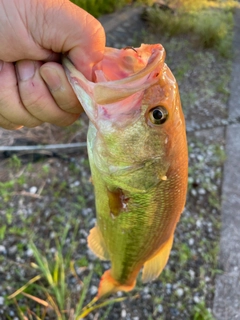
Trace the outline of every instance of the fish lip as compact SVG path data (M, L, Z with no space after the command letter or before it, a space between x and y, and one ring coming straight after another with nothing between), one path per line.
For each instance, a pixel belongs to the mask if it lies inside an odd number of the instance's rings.
M158 82L159 79L163 70L165 56L165 52L162 46L153 46L149 48L148 55L144 56L145 66L139 71L121 79L103 82L93 82L86 79L82 73L76 69L70 58L66 54L62 58L62 64L68 79L74 90L81 104L91 121L97 126L99 110L97 110L103 106L110 110L114 108L110 105L123 101L127 98L144 91L151 86ZM116 64L119 58L121 57L116 57ZM118 108L121 114L122 109ZM154 73L157 68L156 75Z
M145 66L139 71L131 75L121 79L104 82L99 82L95 83L94 90L94 97L97 104L104 104L104 105L123 100L137 92L145 90L156 83L157 83L163 71L164 62L165 56L165 50L155 50L149 57L147 62ZM150 78L150 76L156 69L156 68L160 69L155 76ZM104 95L104 99L102 92L108 89L108 96ZM142 79L143 83L137 84L137 81L141 81Z

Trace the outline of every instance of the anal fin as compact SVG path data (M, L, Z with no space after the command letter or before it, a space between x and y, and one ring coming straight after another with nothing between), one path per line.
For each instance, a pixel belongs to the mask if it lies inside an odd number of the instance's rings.
M90 230L90 233L88 237L88 244L89 248L93 251L94 254L102 260L109 260L109 255L103 238L101 232L98 227L99 226L96 226Z
M169 257L173 242L173 234L163 245L154 257L145 262L142 275L142 279L143 283L149 282L152 281L158 277L166 265Z

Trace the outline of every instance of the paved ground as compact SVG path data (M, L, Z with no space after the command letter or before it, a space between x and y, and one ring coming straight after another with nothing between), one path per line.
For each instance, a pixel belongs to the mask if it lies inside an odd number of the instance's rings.
M126 7L122 10L99 18L100 21L104 27L106 33L107 39L107 46L111 47L120 48L124 46L134 46L137 41L139 36L139 32L141 32L144 28L144 23L140 17L144 7Z
M222 190L222 230L220 246L220 262L224 270L224 274L217 277L214 304L214 313L217 320L227 320L240 319L240 172L239 168L240 156L240 123L233 125L229 125L226 130L226 148L227 160L224 166L224 176ZM240 115L240 100L239 98L240 92L240 10L239 8L235 16L234 51L234 62L232 72L231 89L231 93L229 101L229 117L235 117Z
M227 320L240 319L240 172L239 168L240 156L240 124L229 124L226 128L225 133L222 127L221 132L211 129L211 137L225 136L226 140L226 149L227 159L224 166L224 176L222 190L222 230L220 246L220 263L225 273L217 277L214 304L214 313L216 320ZM124 33L128 25L134 25L129 23L133 19L139 19L135 24L137 28L128 30L125 46L132 45L137 36L138 31L142 23L139 18L141 8L137 8L130 10L124 10L118 15L114 14L104 17L100 20L106 30L107 36L107 46L123 47L123 41ZM235 118L240 116L240 98L239 100L240 89L240 9L236 12L235 19L234 54L235 55L232 73L231 88L231 93L229 101L229 119ZM209 130L205 130L206 136L209 136ZM200 135L203 136L205 132L201 131Z

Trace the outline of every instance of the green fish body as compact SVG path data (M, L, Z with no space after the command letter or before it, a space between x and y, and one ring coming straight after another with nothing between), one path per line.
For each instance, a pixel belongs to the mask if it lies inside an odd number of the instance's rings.
M175 228L185 204L187 185L187 169L188 165L187 146L184 117L182 112L177 83L170 70L164 62L165 52L161 45L143 45L139 48L116 49L107 49L104 60L95 67L95 82L87 81L66 59L64 64L71 83L90 120L88 135L88 152L95 195L97 218L96 226L89 232L88 245L99 258L111 261L111 269L105 272L99 285L98 298L119 290L129 291L134 288L138 273L143 266L142 278L143 282L151 281L158 277L167 262L172 245Z

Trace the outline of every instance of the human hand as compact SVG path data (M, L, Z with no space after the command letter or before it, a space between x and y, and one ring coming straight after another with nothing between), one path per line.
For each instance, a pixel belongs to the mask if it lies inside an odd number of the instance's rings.
M0 16L0 126L7 129L17 129L23 126L34 127L44 122L65 126L74 122L82 111L81 107L67 79L60 63L61 53L67 53L74 64L90 81L92 77L92 66L102 59L105 43L105 33L100 23L86 12L67 0L20 0L13 1L5 0L0 0L1 9Z

